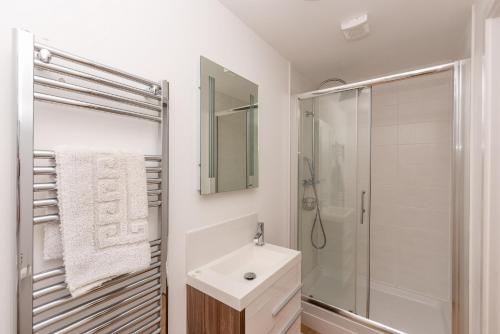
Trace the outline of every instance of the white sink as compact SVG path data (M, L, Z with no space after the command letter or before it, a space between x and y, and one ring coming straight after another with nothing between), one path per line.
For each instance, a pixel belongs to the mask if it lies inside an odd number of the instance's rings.
M239 311L243 310L251 301L272 284L284 273L300 260L300 252L266 243L264 246L256 246L252 242L228 254L187 273L187 283L193 287L207 294ZM243 275L248 272L256 273L256 278L252 280L246 280Z

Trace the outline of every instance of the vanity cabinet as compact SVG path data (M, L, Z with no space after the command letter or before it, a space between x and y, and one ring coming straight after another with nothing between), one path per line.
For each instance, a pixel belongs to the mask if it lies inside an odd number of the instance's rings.
M300 263L297 263L289 270L283 274L250 302L243 310L239 311L196 289L187 284L187 320L188 334L278 334L300 334L301 298L301 284Z
M208 295L188 285L187 286L187 334L234 334L245 333L245 311L238 311Z

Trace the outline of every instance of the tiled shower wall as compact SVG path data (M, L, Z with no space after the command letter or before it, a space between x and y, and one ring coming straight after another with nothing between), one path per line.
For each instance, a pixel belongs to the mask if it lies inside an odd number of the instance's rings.
M451 168L453 93L452 72L444 72L375 86L372 90L372 153L371 276L372 280L400 289L409 290L445 301L450 301L451 285Z

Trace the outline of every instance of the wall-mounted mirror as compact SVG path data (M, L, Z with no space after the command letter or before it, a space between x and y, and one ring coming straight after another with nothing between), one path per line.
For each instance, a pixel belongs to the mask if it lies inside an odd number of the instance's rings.
M219 65L204 57L201 57L201 76L200 80L201 132L201 174L200 186L201 194L207 194L253 188L258 187L258 86L250 81Z

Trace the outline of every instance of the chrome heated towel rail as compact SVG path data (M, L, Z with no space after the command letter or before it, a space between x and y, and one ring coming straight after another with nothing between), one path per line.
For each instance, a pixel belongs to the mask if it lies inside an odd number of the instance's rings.
M162 297L167 288L166 270L168 225L168 101L168 81L157 82L118 70L37 42L33 34L22 30L15 30L17 73L18 143L18 328L20 334L43 333L161 333L163 317L162 305L166 301ZM79 297L72 297L66 287L64 266L59 265L34 273L34 228L38 225L59 221L54 151L34 149L34 116L39 103L50 103L67 106L65 113L77 108L150 121L159 124L161 136L161 155L145 155L149 206L158 211L158 236L151 240L151 263L149 268L117 277Z

